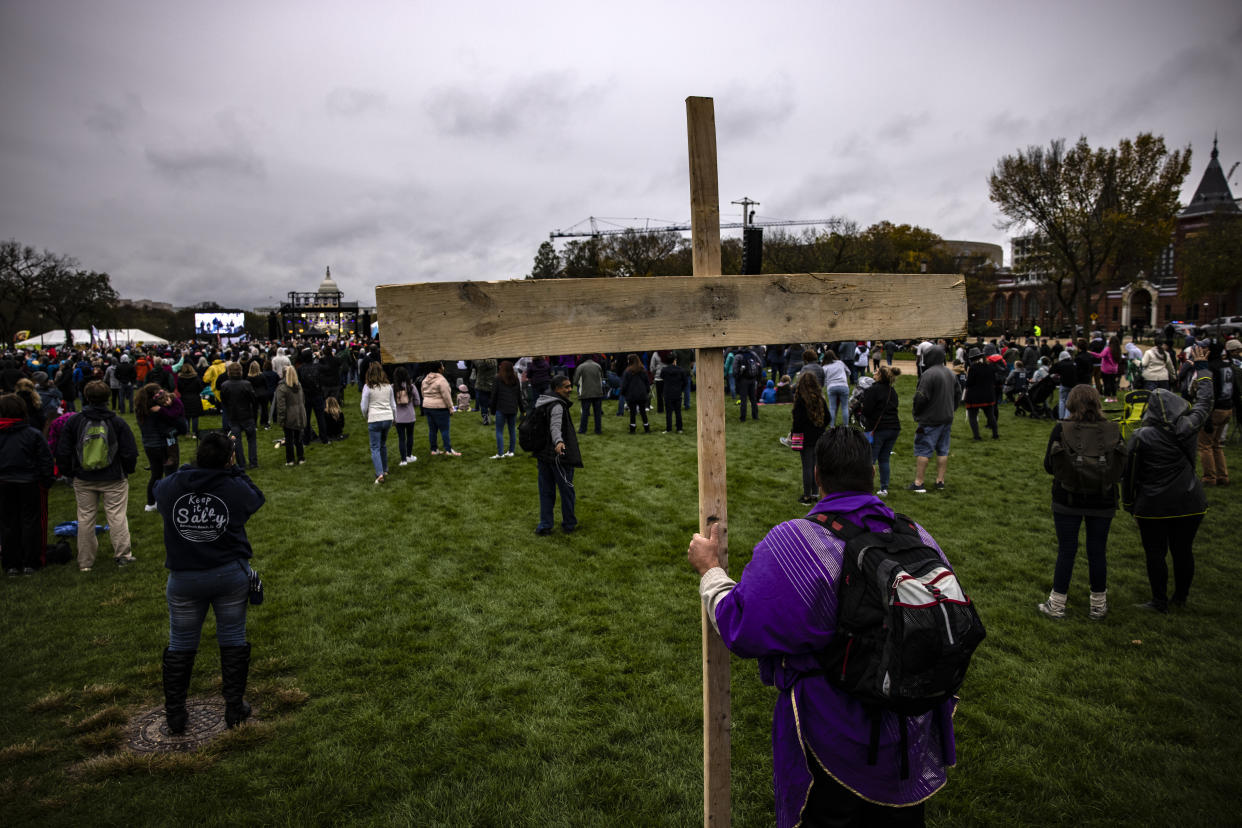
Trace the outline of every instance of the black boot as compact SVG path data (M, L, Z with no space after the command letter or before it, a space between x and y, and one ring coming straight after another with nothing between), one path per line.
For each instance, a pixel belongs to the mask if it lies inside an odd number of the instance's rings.
M220 648L222 684L222 694L226 702L225 721L227 727L232 728L247 719L251 712L251 707L243 698L247 683L251 651L251 645L248 643L240 646Z
M184 733L187 722L186 697L196 655L196 651L175 651L165 648L162 659L166 722L170 733L178 735Z

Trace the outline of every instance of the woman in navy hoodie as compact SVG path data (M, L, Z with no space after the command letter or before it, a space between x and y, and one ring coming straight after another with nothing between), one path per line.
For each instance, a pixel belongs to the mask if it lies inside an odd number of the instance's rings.
M170 571L166 591L170 622L170 644L163 652L163 679L166 717L170 733L183 734L187 719L185 699L208 605L214 610L220 655L226 726L232 728L247 718L252 710L244 698L252 649L246 639L246 617L252 550L245 531L245 522L265 503L264 495L235 462L233 442L224 434L210 431L199 442L195 466L187 465L156 484L156 502L164 521L165 565Z

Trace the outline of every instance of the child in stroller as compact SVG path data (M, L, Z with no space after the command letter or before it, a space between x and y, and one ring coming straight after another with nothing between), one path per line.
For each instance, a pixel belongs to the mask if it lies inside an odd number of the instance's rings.
M1027 374L1022 361L1018 360L1005 379L1003 387L1004 398L1012 403L1018 395L1026 392L1028 387Z
M1015 398L1015 414L1021 416L1029 416L1035 419L1051 419L1053 415L1047 403L1056 387L1056 379L1051 376L1045 376L1038 381L1032 384L1024 391L1018 393Z

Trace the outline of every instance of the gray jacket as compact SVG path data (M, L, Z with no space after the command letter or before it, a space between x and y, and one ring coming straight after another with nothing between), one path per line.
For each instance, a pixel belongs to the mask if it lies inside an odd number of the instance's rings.
M578 392L579 399L595 399L604 397L602 370L599 364L588 358L575 369L572 381Z
M924 358L924 369L919 381L913 400L913 417L918 424L928 426L937 426L952 423L958 397L958 383L951 369L944 365L945 357L943 348L937 346L927 349Z

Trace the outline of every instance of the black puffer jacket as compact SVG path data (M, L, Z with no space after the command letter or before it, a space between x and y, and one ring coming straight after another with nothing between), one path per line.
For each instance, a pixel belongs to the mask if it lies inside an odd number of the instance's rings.
M49 489L54 480L53 461L47 442L39 431L23 421L0 421L0 483L37 483Z
M1124 508L1138 518L1165 518L1203 514L1206 510L1206 498L1195 468L1196 445L1200 430L1212 410L1214 393L1210 372L1199 362L1192 385L1195 401L1193 407L1175 393L1161 389L1154 390L1149 398L1140 426L1129 439L1128 456L1122 478L1122 499Z

